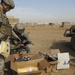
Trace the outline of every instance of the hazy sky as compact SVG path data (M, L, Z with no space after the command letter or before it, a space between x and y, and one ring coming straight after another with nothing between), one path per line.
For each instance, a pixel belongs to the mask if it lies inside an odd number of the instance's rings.
M74 22L75 20L75 0L14 0L15 4L15 8L6 14L10 16L15 16L15 17L20 19L20 22L58 22L67 21Z

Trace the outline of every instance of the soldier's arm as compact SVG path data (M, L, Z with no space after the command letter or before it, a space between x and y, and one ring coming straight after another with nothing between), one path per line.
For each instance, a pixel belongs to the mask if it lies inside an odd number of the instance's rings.
M30 42L32 42L29 37L27 33L25 32L24 31L23 35L26 39L27 40Z
M22 46L23 46L25 45L20 43L16 45L14 45L12 44L10 48L13 50L14 50L21 47Z

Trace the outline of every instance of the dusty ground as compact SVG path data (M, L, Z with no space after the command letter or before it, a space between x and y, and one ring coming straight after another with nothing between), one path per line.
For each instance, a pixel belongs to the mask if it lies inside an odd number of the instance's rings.
M71 26L65 26L64 28L60 28L59 26L50 27L52 26L26 26L26 32L29 33L29 36L32 41L34 45L33 45L31 50L35 52L39 52L38 51L46 53L50 53L50 50L53 49L59 49L61 53L64 52L69 52L70 56L70 68L65 70L58 70L58 72L57 73L53 73L53 75L75 75L75 51L73 50L72 50L70 42L70 38L67 38L63 36L64 33L66 29L70 27Z

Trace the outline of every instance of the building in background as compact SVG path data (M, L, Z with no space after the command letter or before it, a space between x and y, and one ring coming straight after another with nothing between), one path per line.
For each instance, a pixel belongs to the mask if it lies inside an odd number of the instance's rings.
M14 16L8 16L9 22L9 23L12 27L17 23L19 23L19 18L15 18Z

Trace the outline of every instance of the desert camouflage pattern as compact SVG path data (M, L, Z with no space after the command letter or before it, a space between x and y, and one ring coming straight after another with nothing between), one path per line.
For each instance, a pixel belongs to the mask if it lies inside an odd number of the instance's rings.
M7 5L11 6L11 10L12 9L16 6L15 5L13 0L3 0L3 3L4 1Z

